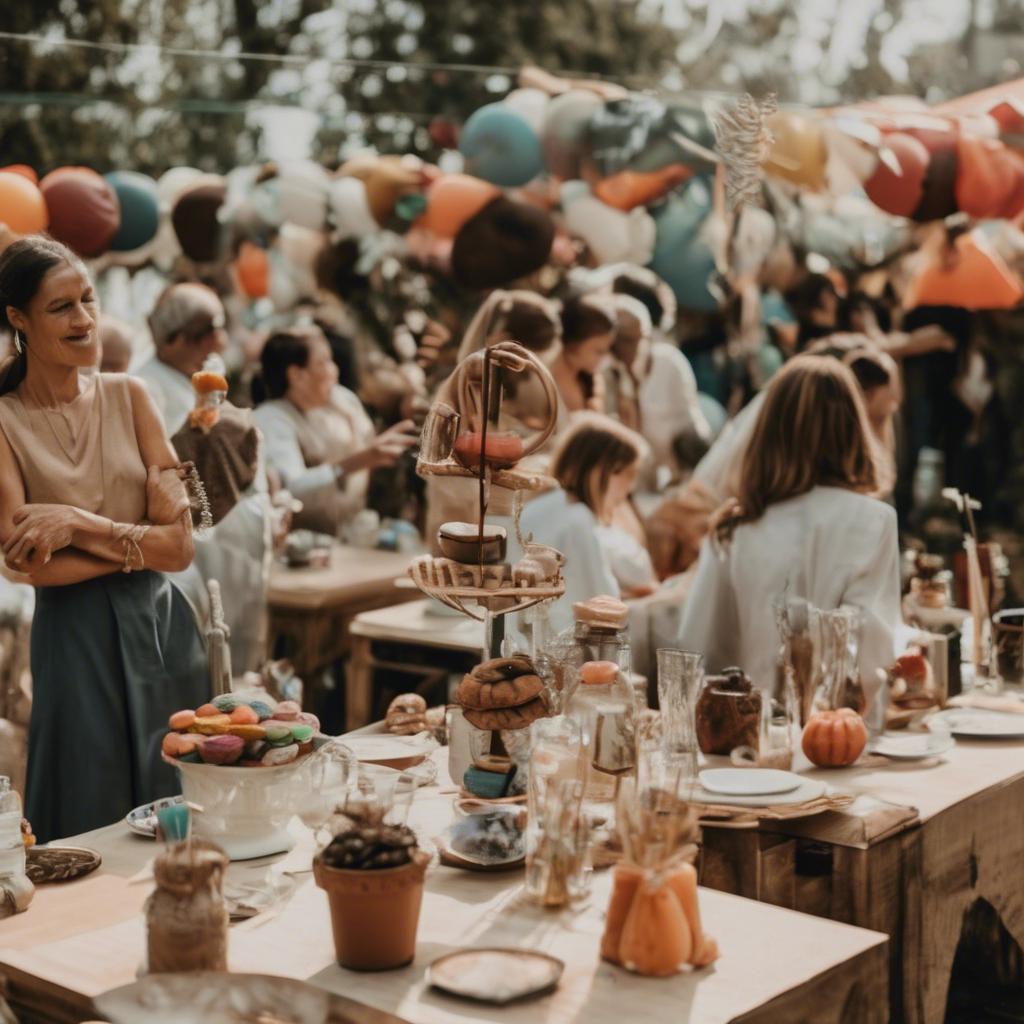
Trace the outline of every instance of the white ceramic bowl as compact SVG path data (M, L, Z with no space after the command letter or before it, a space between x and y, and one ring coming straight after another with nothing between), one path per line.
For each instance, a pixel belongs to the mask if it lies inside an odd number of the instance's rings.
M203 812L192 815L192 827L194 834L218 843L232 860L244 860L285 852L294 845L286 828L299 808L309 775L307 768L308 755L292 763L275 767L231 767L169 760L178 769L185 800L201 807Z

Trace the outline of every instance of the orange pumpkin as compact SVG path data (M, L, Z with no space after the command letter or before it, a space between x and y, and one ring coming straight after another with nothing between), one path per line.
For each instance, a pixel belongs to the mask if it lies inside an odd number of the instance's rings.
M819 767L843 767L853 764L864 750L867 740L867 730L861 717L849 707L836 710L820 712L812 716L805 727L802 740L803 752L812 763Z

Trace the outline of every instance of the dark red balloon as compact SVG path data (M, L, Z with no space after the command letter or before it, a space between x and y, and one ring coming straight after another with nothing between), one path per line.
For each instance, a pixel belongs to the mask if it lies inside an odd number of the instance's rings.
M90 169L82 167L70 167L59 169L45 176L39 185L49 212L49 233L84 258L93 258L107 252L120 224L120 205L115 191L103 177Z
M924 222L945 218L958 211L956 192L957 168L957 154L955 137L951 136L946 142L931 149L929 162L922 186L922 197L912 216L915 221Z
M217 216L226 196L226 186L222 181L206 179L186 189L177 199L171 213L171 221L183 253L189 259L198 263L213 263L223 255L225 232Z
M491 201L465 223L456 234L451 255L452 277L464 287L481 289L504 286L539 269L548 261L555 234L555 225L549 213L531 204L513 201L503 195Z
M864 186L867 196L881 209L894 215L910 217L920 204L923 194L924 180L929 161L928 150L919 140L899 132L886 135L882 141L892 152L901 169L901 174L897 175L882 160Z

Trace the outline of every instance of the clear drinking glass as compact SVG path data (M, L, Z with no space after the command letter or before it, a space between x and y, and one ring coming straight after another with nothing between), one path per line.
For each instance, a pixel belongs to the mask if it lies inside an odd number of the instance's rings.
M691 782L696 779L698 768L698 747L694 715L696 702L704 677L702 656L697 653L673 649L658 649L657 654L658 694L662 726L662 746L667 758L679 766L685 779Z
M562 716L539 720L531 727L532 749L530 760L528 795L528 824L526 838L526 890L542 906L555 908L563 906L585 895L589 888L591 869L589 850L589 826L583 803L584 782L588 758L586 738L577 721Z

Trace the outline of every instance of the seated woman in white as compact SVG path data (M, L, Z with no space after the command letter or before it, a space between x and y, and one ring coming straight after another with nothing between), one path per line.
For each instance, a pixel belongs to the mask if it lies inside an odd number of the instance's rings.
M877 670L889 666L894 658L894 630L900 621L900 577L896 514L893 509L875 497L879 488L877 443L870 430L861 393L850 370L833 357L800 356L786 365L766 390L743 460L737 499L723 508L719 525L704 542L694 583L684 610L679 646L703 653L709 673L738 664L764 692L774 691L779 642L773 605L780 596L801 597L823 610L850 604L862 610L864 623L860 651L860 676L870 703L879 690ZM881 721L883 701L874 700L869 720L877 727Z
M629 532L618 524L622 510L628 506L647 448L643 438L602 414L581 413L560 440L549 471L561 486L528 503L522 514L523 535L533 534L533 541L554 546L566 556L565 576L566 592L552 609L552 624L559 630L572 623L572 604L602 594L629 597L650 593L657 585L648 550Z
M365 505L369 469L392 464L418 440L413 421L403 421L377 435L370 419L356 395L338 384L338 371L327 342L319 328L311 327L277 332L267 339L261 354L262 383L270 400L258 406L253 416L264 437L267 467L278 475L283 486L304 504L303 511L295 517L294 525L333 534Z

